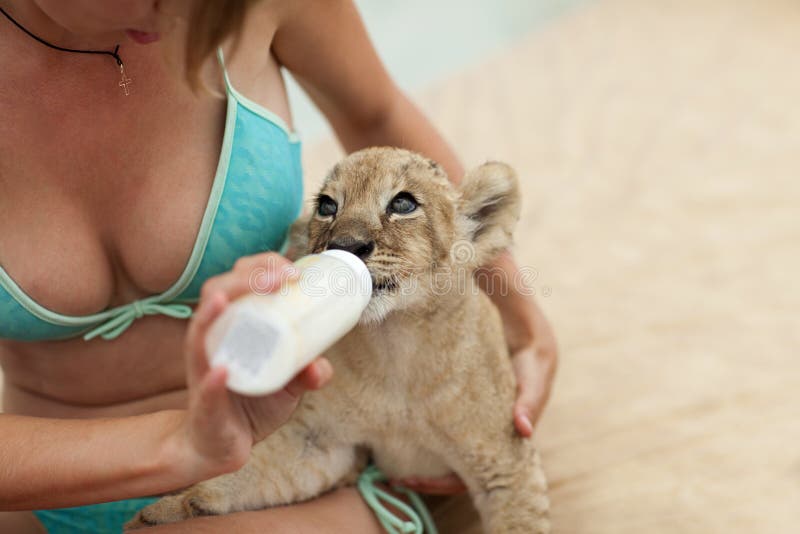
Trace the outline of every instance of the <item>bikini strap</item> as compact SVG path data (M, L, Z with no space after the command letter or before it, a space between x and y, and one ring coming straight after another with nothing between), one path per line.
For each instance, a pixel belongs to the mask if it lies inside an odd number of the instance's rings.
M217 54L218 62L222 70L223 75L227 93L229 94L235 92L231 83L228 72L225 65L224 54L222 48L218 46L217 50Z
M217 48L217 57L223 73L226 89L226 95L228 99L242 105L277 126L285 132L291 142L299 142L299 138L296 133L291 130L281 117L257 103L254 102L237 90L232 83L225 65L223 52L221 47Z

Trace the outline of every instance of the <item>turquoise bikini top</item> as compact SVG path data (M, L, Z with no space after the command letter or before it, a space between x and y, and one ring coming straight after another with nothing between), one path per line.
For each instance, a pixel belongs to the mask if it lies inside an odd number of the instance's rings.
M220 158L209 198L189 260L178 280L165 292L93 314L82 316L66 316L47 309L36 302L17 285L0 265L0 338L30 341L64 339L82 335L87 340L98 336L107 339L114 339L127 329L135 320L145 315L161 314L179 318L188 318L193 310L188 304L197 302L202 283L210 277L231 269L236 259L263 251L284 249L289 227L300 213L303 191L299 140L278 116L243 96L232 86L220 52L219 57L225 80L227 100L227 112Z

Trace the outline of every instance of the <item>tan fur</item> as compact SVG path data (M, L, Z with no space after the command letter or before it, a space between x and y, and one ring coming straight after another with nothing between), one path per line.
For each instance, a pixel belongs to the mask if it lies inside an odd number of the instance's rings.
M509 244L519 210L519 196L514 172L502 163L488 163L467 174L460 189L454 188L436 163L402 149L375 148L356 152L338 164L328 177L321 192L337 201L339 211L332 217L313 216L308 224L308 251L324 251L330 240L347 236L376 243L366 262L376 284L391 280L389 289L376 289L359 325L326 353L336 370L333 382L323 390L307 393L289 422L254 448L249 462L239 471L198 484L178 495L168 496L141 511L129 527L177 521L201 514L221 514L303 501L340 485L352 483L370 456L389 477L438 476L454 471L465 481L487 533L530 533L550 532L545 478L531 440L518 437L511 418L516 388L499 315L486 295L475 287L472 272ZM387 213L387 204L400 191L412 193L420 207L406 215Z

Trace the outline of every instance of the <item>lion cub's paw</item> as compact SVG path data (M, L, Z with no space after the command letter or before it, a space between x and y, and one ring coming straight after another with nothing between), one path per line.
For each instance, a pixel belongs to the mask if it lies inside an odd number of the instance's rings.
M135 517L124 526L125 530L132 530L161 524L172 523L202 516L224 514L230 511L224 496L213 493L199 486L177 495L166 496L139 511Z
M155 525L180 521L192 517L187 512L184 506L184 494L179 495L167 496L162 498L156 502L140 510L132 520L125 524L124 529L131 530Z

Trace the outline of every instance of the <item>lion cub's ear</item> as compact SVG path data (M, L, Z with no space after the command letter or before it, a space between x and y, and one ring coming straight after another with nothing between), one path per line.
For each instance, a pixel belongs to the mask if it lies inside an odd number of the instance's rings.
M454 261L466 261L474 267L484 265L511 244L513 231L520 214L520 195L515 171L508 165L498 162L488 162L466 173L460 187L461 196L458 207L459 232L460 238L472 244L474 252L469 254L458 251L452 255Z

